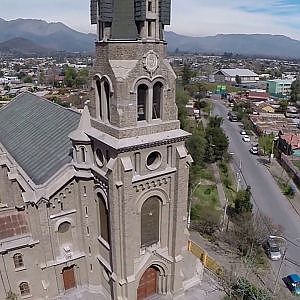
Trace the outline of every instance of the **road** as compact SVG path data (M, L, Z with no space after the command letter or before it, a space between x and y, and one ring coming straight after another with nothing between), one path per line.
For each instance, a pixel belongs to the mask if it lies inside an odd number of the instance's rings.
M224 118L223 127L226 134L229 138L229 152L234 153L233 157L236 166L241 165L242 175L243 173L241 184L251 186L251 190L255 207L257 209L266 216L270 217L273 223L281 226L283 230L284 235L288 241L286 259L284 262L281 271L281 278L291 273L300 273L300 218L288 201L282 193L277 184L263 163L258 159L260 158L248 152L252 144L243 142L239 132L241 123L231 122L227 119L228 108L219 100L214 101L214 102L214 114ZM280 262L273 262L274 270L278 270Z

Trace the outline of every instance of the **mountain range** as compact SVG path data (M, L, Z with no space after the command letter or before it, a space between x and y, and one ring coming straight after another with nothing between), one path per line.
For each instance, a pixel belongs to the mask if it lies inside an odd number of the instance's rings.
M50 23L42 20L30 19L19 19L8 21L0 18L0 52L6 51L19 54L23 52L27 55L34 53L47 55L49 52L56 51L78 52L93 53L94 49L95 34L88 34L79 32L71 28L60 22ZM257 34L219 34L214 36L200 37L193 37L177 34L173 32L166 32L166 39L168 43L168 52L207 53L222 54L225 52L247 56L294 58L300 59L300 41L292 39L283 35Z
M8 21L0 18L0 42L7 41L16 38L23 38L29 40L42 47L60 51L75 52L90 52L94 51L94 45L95 35L82 33L72 29L60 22L54 23L49 23L43 20L29 19L19 19Z

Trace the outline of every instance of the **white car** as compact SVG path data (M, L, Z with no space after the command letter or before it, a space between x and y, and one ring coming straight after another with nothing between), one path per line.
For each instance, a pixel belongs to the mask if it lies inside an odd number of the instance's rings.
M248 135L247 134L245 130L241 130L240 133L242 136Z
M244 142L250 142L250 137L248 135L244 135L242 139Z
M258 147L254 146L250 148L250 152L254 155L258 155Z

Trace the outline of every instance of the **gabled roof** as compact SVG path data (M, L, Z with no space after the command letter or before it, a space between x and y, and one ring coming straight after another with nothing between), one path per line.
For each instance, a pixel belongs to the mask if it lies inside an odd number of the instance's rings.
M80 117L80 113L65 108L28 92L25 92L14 99L0 110L0 142L14 159L22 168L32 180L36 184L42 184L57 172L61 168L72 160L71 153L72 145L68 135L78 127Z
M238 75L238 76L243 77L258 77L259 75L248 69L242 69L237 68L233 69L222 69L218 71L221 72L225 75L227 76L234 77Z

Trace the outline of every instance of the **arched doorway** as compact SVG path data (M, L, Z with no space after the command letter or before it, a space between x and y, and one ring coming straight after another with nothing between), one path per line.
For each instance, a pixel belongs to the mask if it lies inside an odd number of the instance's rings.
M157 294L158 286L158 277L159 273L158 269L152 266L145 271L140 280L139 285L137 291L137 300L143 300L155 294Z
M72 267L68 267L64 268L62 272L64 285L65 290L68 290L76 287L76 283L75 276L74 266L70 266Z

